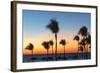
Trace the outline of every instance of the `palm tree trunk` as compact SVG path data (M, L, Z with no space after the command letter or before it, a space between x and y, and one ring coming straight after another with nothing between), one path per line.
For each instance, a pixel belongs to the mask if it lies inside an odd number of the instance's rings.
M53 49L53 45L52 47L52 58L53 56L54 52Z
M88 43L86 44L87 46L87 50L86 50L88 54ZM88 33L86 37L87 39L88 37Z
M86 47L86 58L89 58L88 53L88 42L86 45L87 49Z
M33 59L33 49L32 51L32 61Z
M78 42L78 47L77 54L77 58L79 55L79 40Z
M47 62L48 60L48 48L47 50Z
M55 43L56 41L55 46L55 58L57 61L57 33L55 33Z
M64 46L64 60L65 58L65 44Z
M87 45L87 54L88 52L88 43Z
M85 45L83 45L84 49L83 48L83 58L84 60L84 55L85 51L84 50L86 50Z

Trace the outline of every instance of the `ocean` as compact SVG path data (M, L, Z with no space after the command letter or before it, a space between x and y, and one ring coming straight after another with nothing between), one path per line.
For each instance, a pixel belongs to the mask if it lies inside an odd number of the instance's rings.
M58 53L55 59L55 54L47 54L49 55L45 54L39 54L27 55L23 55L23 62L41 62L50 61L54 61L67 60L82 60L91 59L91 53L65 53L65 57L63 53Z

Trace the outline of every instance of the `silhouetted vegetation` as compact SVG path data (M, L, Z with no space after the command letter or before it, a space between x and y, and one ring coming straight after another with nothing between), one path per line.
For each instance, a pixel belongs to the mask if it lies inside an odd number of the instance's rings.
M60 42L61 46L62 44L64 48L64 60L65 58L65 50L66 40L64 39L63 38Z
M85 52L89 52L88 51L88 45L90 45L89 47L91 47L91 35L88 33L88 28L85 26L84 26L80 28L78 33L79 34L75 36L74 39L75 40L79 41L78 42L78 51L82 52L81 53ZM79 36L80 36L80 37L79 38ZM86 48L86 46L87 46L87 47Z
M52 57L54 53L53 48L53 44L54 46L53 40L49 40L49 45L52 46Z
M34 47L32 43L29 43L26 47L25 49L30 50L32 51L32 59L33 57L33 52Z
M54 20L56 19L51 19L50 23L45 27L49 28L52 32L53 33L55 34L55 57L57 61L57 34L59 31L59 27L58 23L59 25L58 21Z
M47 58L48 56L48 51L50 47L49 44L49 42L45 41L42 43L42 45L47 51Z
M86 47L86 40L87 36L88 32L87 34L88 30L86 26L82 26L84 27L81 27L78 33L78 34L82 36L82 41L81 39L80 43L83 47L85 51L86 50L85 45Z
M87 48L87 52L89 47L90 49L91 47L91 36L88 32L88 34L86 38ZM88 47L88 45L89 45L89 46Z
M79 50L79 41L80 39L78 35L76 35L73 40L76 40L78 43L78 52Z

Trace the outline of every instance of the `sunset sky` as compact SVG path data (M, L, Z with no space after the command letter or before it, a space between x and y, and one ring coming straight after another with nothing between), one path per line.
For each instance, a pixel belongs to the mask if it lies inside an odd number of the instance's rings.
M50 23L50 19L54 18L58 21L59 25L58 40L58 53L63 53L63 46L59 44L59 41L62 39L66 39L66 42L68 42L66 45L66 52L76 52L77 50L77 41L72 40L82 26L86 26L88 28L88 32L90 32L91 16L91 14L89 13L84 13L80 12L82 13L74 12L62 12L46 11L39 11L27 10L23 10L23 53L26 54L31 54L30 50L25 50L25 47L30 43L32 43L34 46L34 54L41 54L46 53L46 49L44 49L44 47L40 44L44 41L53 40L55 44L55 38L53 33L48 29L45 27ZM52 49L50 47L49 52L50 54ZM55 49L55 45L54 43L54 47Z

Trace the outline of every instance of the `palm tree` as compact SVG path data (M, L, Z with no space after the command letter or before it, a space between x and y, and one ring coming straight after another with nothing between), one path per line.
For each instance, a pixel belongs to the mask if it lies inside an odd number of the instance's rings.
M82 46L81 45L79 51L82 52L84 51L82 50L84 50Z
M87 36L87 32L88 30L86 26L82 26L84 27L81 27L78 33L79 34L84 37L85 37Z
M58 21L54 20L56 19L51 19L50 23L45 27L49 28L52 32L53 33L55 34L55 57L57 61L57 34L59 31Z
M86 41L85 40L87 36L88 32L87 33L88 30L86 26L82 26L84 27L81 27L78 33L80 35L84 38L82 38L82 43L84 47L85 50Z
M64 60L65 58L65 47L66 43L65 39L62 39L60 42L61 46L62 44L64 48Z
M83 60L84 58L84 52L86 52L85 46L86 44L86 39L83 38L80 42L79 45L80 43L80 50L82 54ZM85 57L86 57L86 56L85 55Z
M53 43L54 45L53 40L49 40L50 47L51 45L52 47L52 56L54 52L53 51Z
M86 39L83 38L79 43L84 49L83 48L84 52L86 50L85 47L86 43Z
M45 41L42 43L42 45L47 51L47 58L48 56L49 51L48 53L48 51L50 47L49 44L49 42Z
M87 47L87 53L88 51L88 46L89 44L91 48L91 36L92 35L88 34L86 39Z
M80 45L79 50L82 54L81 53L82 60L84 57L83 53L84 49L83 46Z
M79 49L79 41L80 39L78 35L76 35L73 40L76 40L78 43L78 51Z
M32 43L29 43L26 47L25 49L30 50L32 51L32 58L33 56L33 52L34 47Z

